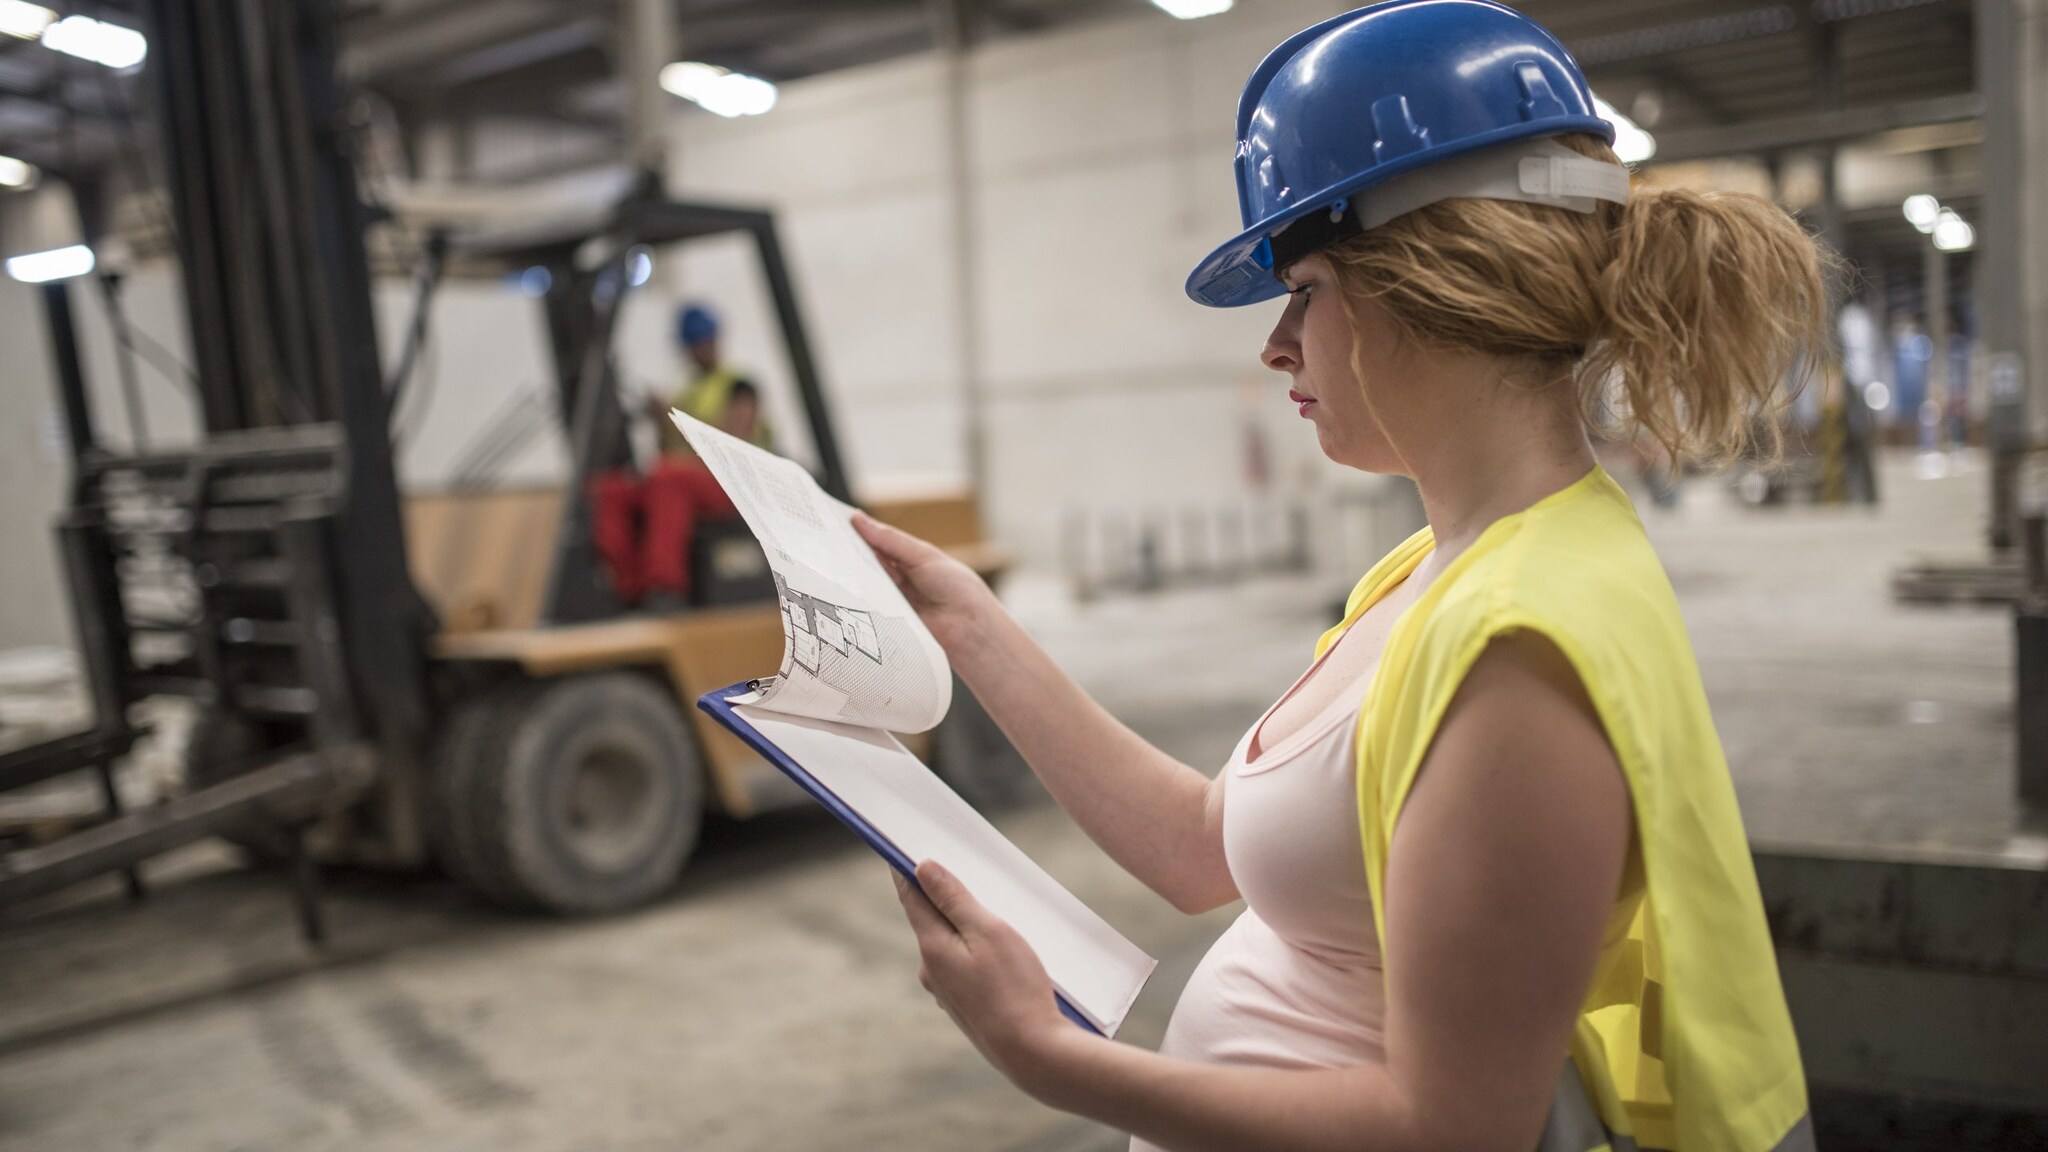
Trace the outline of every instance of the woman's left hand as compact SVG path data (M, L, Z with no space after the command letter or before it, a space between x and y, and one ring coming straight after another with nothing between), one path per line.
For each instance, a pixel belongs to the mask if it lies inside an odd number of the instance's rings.
M920 889L892 870L900 899L916 935L921 953L920 982L989 1062L1025 1092L1041 1097L1055 1087L1060 1052L1066 1043L1083 1035L1059 1012L1052 983L1034 951L1018 932L979 903L955 876L929 860L916 869Z

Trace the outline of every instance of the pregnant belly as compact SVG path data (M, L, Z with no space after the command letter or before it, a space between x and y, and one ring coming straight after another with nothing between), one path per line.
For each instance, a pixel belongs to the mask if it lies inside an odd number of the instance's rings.
M1201 1062L1287 1068L1331 1068L1384 1062L1384 993L1381 971L1373 957L1348 958L1307 951L1288 942L1249 909L1214 944L1191 978L1177 1004L1160 1049L1164 1055Z

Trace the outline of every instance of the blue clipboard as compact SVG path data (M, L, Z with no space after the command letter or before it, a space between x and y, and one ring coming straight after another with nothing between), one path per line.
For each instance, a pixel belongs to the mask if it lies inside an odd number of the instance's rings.
M809 773L803 767L736 713L730 699L753 691L752 682L741 682L703 695L698 698L698 707L790 778L815 800L853 831L896 870L922 891L915 875L915 863L885 836ZM1062 1014L1082 1028L1096 1035L1104 1034L1056 991L1056 1001Z

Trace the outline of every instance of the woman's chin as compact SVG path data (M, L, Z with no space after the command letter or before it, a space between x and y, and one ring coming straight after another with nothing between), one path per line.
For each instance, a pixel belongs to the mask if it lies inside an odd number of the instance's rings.
M1318 424L1317 429L1318 444L1324 455L1334 463L1368 473L1387 475L1405 475L1405 469L1398 457L1383 444L1362 446L1336 435L1324 425Z

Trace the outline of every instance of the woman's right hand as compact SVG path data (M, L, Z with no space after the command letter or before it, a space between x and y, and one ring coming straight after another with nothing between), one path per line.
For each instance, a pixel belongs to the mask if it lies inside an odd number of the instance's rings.
M927 542L877 520L861 511L852 518L855 529L874 550L883 566L956 666L976 649L986 637L988 624L1002 609L988 585L971 568Z

